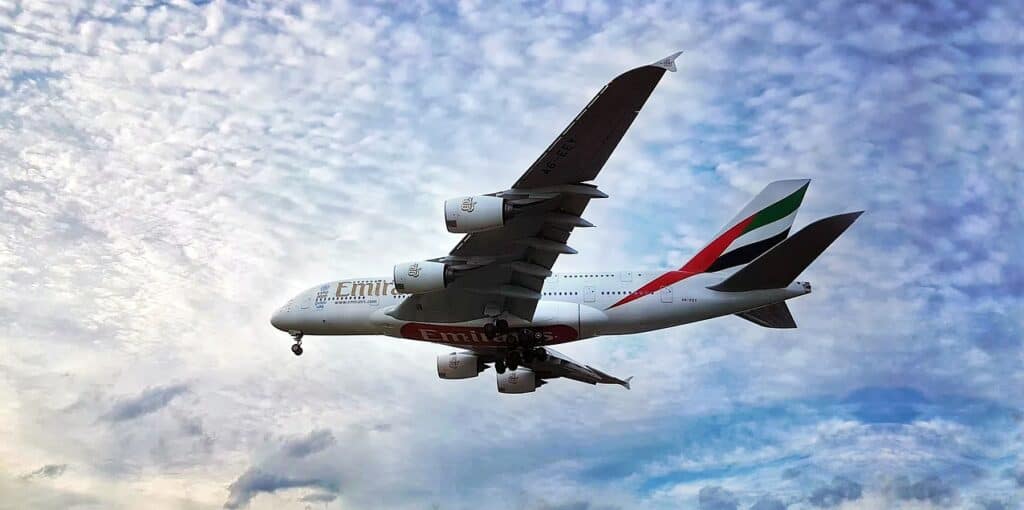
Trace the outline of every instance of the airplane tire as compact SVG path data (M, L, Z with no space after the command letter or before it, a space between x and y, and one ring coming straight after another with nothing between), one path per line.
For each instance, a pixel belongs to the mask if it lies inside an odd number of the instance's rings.
M486 338L490 340L495 338L497 331L496 325L492 323L488 323L483 326L483 331Z
M303 351L302 347L301 346L297 344L293 344L291 348L291 351L297 356L298 356L302 355Z
M535 343L537 343L541 342L544 338L544 336L542 332L538 330L531 331L532 339Z
M507 334L509 330L509 325L507 321L503 319L498 319L495 323L497 333L501 335Z
M506 366L504 362L502 361L497 361L495 364L495 369L498 374L503 374L506 370Z

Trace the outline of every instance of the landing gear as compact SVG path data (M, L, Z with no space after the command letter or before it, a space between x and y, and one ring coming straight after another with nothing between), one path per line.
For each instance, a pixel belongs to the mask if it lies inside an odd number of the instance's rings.
M510 351L507 356L506 361L509 370L515 371L518 367L520 363L520 353L517 351Z
M303 336L302 332L296 331L290 331L289 333L293 338L295 342L291 347L291 351L292 351L294 355L299 356L304 352L301 346Z
M506 370L506 365L504 361L500 360L495 362L495 369L498 374L503 374Z
M291 350L296 356L300 356L303 352L302 346L298 344L294 344L291 346Z
M509 323L504 319L499 319L491 323L488 323L483 326L483 331L486 338L491 340L499 336L508 334L509 330Z

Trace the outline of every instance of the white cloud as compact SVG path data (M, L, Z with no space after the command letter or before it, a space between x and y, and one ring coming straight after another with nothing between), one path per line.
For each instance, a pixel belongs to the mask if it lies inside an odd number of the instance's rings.
M548 488L569 502L603 459L564 451L566 474L524 462L530 455L566 444L611 441L745 407L847 392L863 385L904 385L1021 405L1020 395L1006 395L1005 381L1021 381L1020 342L978 340L1020 334L1016 233L1020 231L1020 91L1011 82L1020 45L1004 9L969 10L970 22L931 35L921 22L953 13L867 7L740 5L627 6L584 1L555 8L464 2L454 6L211 2L205 5L27 4L0 7L0 280L0 316L6 324L0 344L0 483L25 506L63 506L73 500L126 508L143 493L158 507L223 505L229 485L253 465L270 465L282 441L329 429L337 442L304 470L327 469L343 481L336 506L371 502L398 479L407 490L386 501L396 508L485 496L511 502L504 458L522 465L513 478ZM815 178L798 222L847 209L869 208L861 222L809 271L816 293L792 303L800 331L770 332L730 318L640 337L587 341L564 350L599 367L638 376L632 392L555 382L529 399L500 399L489 381L439 382L431 370L435 347L384 339L309 339L308 356L294 360L266 318L280 300L317 282L347 275L386 274L394 261L445 254L455 240L441 228L439 203L453 193L490 192L509 184L610 76L682 48L678 73L665 78L598 181L613 198L592 204L586 216L601 227L576 234L572 244L582 252L559 269L679 264L768 180L800 176ZM857 434L827 433L837 460L819 464L840 471L843 461L907 463L934 461L935 449L915 443L919 432L889 434L853 426ZM765 461L809 448L798 442L781 446L725 444L719 452L651 454L645 465L702 468ZM255 496L252 506L303 506L299 489ZM637 486L614 484L599 493L610 505L635 506ZM66 465L66 473L45 483L15 479L44 465ZM973 441L970 429L936 434L942 440ZM722 485L753 501L741 482ZM650 497L652 508L678 502ZM696 499L700 485L680 492ZM949 35L959 46L935 42Z

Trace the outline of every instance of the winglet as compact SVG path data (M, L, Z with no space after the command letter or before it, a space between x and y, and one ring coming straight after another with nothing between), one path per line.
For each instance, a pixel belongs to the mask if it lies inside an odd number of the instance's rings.
M650 65L655 67L659 67L671 72L676 72L677 70L675 63L676 58L682 53L682 51L678 51Z
M628 390L631 390L630 383L633 378L633 376L628 376L630 377L625 378L620 384Z

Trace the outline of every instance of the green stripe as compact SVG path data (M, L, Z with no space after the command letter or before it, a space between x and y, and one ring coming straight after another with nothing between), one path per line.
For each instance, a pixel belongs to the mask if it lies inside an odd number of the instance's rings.
M809 182L790 195L767 207L758 212L743 233L747 233L760 227L774 222L787 216L795 211L801 203L809 184Z

